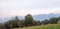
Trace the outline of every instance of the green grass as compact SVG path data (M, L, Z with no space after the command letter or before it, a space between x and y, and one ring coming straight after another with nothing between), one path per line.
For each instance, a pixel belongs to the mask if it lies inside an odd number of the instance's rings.
M60 24L53 24L51 25L46 25L34 26L29 27L19 28L14 28L17 29L60 29Z

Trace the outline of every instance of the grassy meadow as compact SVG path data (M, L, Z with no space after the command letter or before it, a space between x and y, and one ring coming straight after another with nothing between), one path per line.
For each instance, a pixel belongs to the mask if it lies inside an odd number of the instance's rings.
M16 29L60 29L60 24L49 24L51 25L46 25L34 26L29 27L19 28L13 28Z

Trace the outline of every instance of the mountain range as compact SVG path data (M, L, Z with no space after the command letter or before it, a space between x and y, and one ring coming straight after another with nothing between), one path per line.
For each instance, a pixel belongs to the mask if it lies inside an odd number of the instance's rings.
M42 21L46 19L48 19L54 17L60 17L60 14L54 14L50 13L52 14L43 14L35 15L32 17L36 20L38 20Z
M42 21L46 19L48 19L54 17L60 17L60 14L56 14L50 13L52 14L43 14L33 15L34 20L37 20ZM0 23L5 22L12 19L13 18L15 18L15 16L10 17L0 18ZM19 19L24 19L24 16L18 16Z

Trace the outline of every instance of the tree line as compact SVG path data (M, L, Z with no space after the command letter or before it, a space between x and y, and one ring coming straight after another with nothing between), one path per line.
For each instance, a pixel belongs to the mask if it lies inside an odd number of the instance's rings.
M15 19L10 20L4 23L5 24L0 24L0 29L4 29L2 28L6 29L19 28L31 26L41 25L44 24L42 25L53 24L57 24L59 22L60 18L60 17L53 17L49 19L46 19L42 21L37 21L33 19L32 15L29 14L25 16L25 19L20 20L16 15Z

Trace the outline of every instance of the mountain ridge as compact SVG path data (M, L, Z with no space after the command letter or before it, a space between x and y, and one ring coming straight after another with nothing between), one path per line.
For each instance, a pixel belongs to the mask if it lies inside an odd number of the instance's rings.
M31 16L35 19L33 20L35 20L44 21L42 20L48 19L52 17L60 17L60 14L54 14L50 13L52 14L40 14ZM15 18L17 16L14 16L10 17L0 18L0 23L3 22L5 22L12 19L13 18ZM24 19L24 16L18 16L19 19Z

